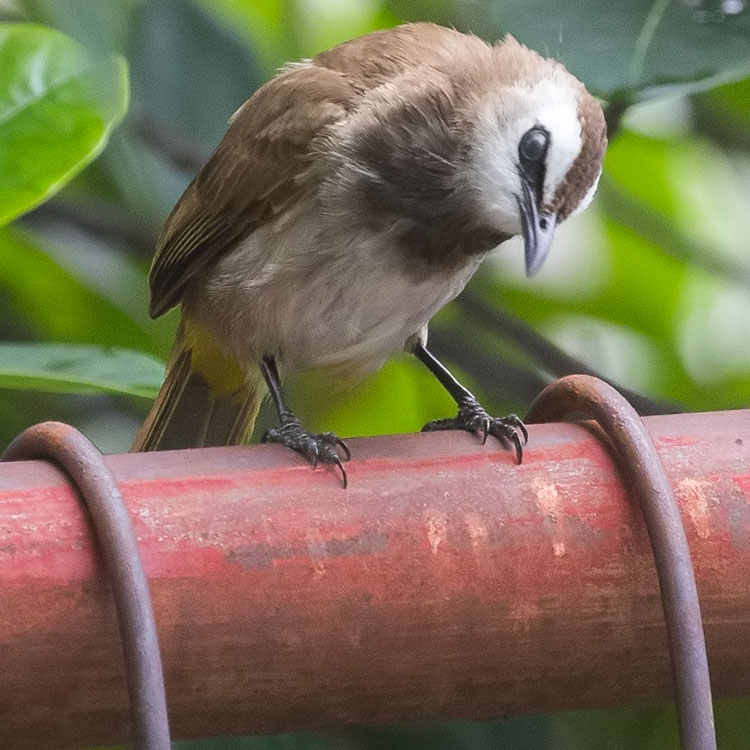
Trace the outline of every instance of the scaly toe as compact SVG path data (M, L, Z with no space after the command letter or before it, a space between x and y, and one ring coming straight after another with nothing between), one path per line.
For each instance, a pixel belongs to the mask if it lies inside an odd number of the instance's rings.
M522 462L523 445L528 441L528 435L525 425L514 413L504 418L491 417L475 399L467 399L459 404L459 410L456 417L431 421L424 425L422 431L453 430L458 429L476 433L481 437L482 444L486 443L489 435L493 435L505 445L514 447L518 464Z
M515 447L516 456L518 465L522 463L523 446L527 440L527 431L521 420L515 415L509 415L508 417L502 418L493 418L491 422L490 432L501 441L505 443L509 443ZM519 435L523 435L523 442Z
M342 476L343 488L347 487L347 475L338 452L337 447L344 453L344 460L350 460L351 452L345 442L332 433L324 433L316 434L307 432L296 419L287 421L279 427L270 427L260 439L264 442L279 443L303 455L311 463L313 470L320 463L338 467Z

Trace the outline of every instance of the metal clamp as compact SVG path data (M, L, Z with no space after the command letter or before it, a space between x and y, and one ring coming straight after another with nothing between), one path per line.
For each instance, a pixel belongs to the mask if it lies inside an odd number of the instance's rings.
M706 649L695 577L682 519L663 466L643 422L632 407L615 389L597 378L586 375L572 375L553 382L536 398L527 416L529 423L558 421L576 413L597 421L611 442L628 487L637 499L646 524L655 560L668 636L675 684L681 745L684 750L716 750L716 739Z
M122 642L131 716L134 750L170 750L170 741L165 692L159 647L147 579L144 572L134 531L120 492L98 449L83 435L71 426L56 422L46 422L29 428L16 437L0 457L4 461L43 459L53 461L64 469L76 487L91 517L94 533L105 562L113 590Z

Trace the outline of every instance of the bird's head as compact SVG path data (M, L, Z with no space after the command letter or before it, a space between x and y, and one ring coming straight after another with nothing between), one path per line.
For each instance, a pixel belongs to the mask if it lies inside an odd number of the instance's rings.
M508 36L492 49L495 56L494 77L476 103L469 168L471 184L475 186L480 209L497 231L509 235L524 235L526 271L530 277L539 270L549 251L556 225L586 207L592 199L597 186L606 144L606 125L600 104L559 62L543 58Z

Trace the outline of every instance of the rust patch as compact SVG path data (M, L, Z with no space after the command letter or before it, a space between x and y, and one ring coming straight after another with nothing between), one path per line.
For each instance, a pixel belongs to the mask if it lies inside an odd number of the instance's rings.
M687 512L698 537L702 539L708 538L711 534L710 503L706 493L707 483L691 479L685 479L679 482L677 491L683 502L683 506Z
M567 531L562 503L554 483L545 483L540 477L534 477L531 482L531 487L536 497L539 509L552 527L552 549L555 557L561 557L566 554Z
M331 539L323 542L322 549L324 555L328 557L334 557L358 555L366 555L375 554L383 552L387 549L388 541L387 536L382 532L375 530L368 530L362 534L354 537L343 539Z
M277 547L267 544L260 543L258 544L249 544L239 546L227 552L225 556L226 560L230 563L239 565L247 569L267 569L272 567L275 560L287 558L293 555L289 547Z
M225 558L229 563L236 564L248 569L269 569L278 560L299 556L306 556L312 559L321 560L338 557L368 555L384 552L387 548L388 540L385 534L376 530L369 530L359 535L340 539L316 539L314 544L308 544L296 550L288 546L276 546L264 543L241 545L227 552Z
M445 540L447 535L447 519L444 513L435 509L428 509L425 514L427 538L433 555L437 553L440 546Z

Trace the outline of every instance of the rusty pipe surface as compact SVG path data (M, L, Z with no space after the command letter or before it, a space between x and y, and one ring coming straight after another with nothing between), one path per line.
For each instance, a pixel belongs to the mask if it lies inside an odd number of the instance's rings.
M699 600L690 553L680 512L660 458L641 418L624 397L604 381L589 375L570 375L548 385L534 401L527 417L532 422L559 420L571 414L582 413L599 424L620 463L624 482L643 515L653 550L664 613L675 685L681 748L685 750L716 750L715 726L709 673Z
M111 456L106 459L128 506L150 583L162 650L173 734L178 737L274 732L441 717L483 718L515 713L614 705L672 698L669 654L650 544L639 512L629 501L605 449L584 425L532 425L523 465L515 465L512 454L464 433L433 433L352 440L348 490L343 491L330 472L311 468L277 445ZM79 504L63 475L45 462L0 464L0 726L6 748L77 747L127 739L128 710L113 603ZM750 411L645 418L683 515L700 593L714 692L716 696L750 696L750 658L743 646L750 636Z

